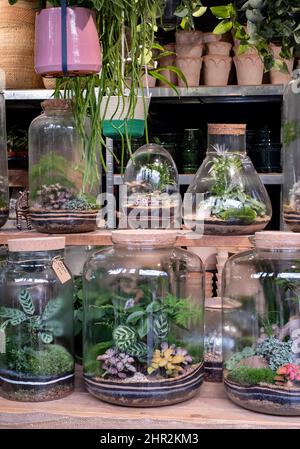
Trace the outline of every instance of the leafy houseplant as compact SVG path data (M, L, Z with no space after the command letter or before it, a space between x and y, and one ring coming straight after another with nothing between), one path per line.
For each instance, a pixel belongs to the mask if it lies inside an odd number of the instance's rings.
M300 7L298 0L249 0L247 1L230 3L227 5L211 8L212 13L221 20L220 24L214 30L215 33L222 33L232 30L236 39L241 41L240 50L241 55L251 47L257 48L264 62L265 70L268 71L274 68L287 72L286 64L281 60L275 57L270 48L270 44L276 44L281 47L280 56L283 59L292 59L294 49L296 50L300 43L300 24L299 19ZM246 30L240 18L243 12L247 26Z

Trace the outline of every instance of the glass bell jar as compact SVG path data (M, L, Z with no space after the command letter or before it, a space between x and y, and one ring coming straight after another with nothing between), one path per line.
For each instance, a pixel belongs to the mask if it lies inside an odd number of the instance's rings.
M4 94L0 91L0 228L6 223L9 215L9 201L8 178L8 173L7 150L6 127L6 114Z
M237 235L250 234L265 228L270 221L272 213L270 200L266 190L246 153L246 125L241 124L210 124L208 128L208 146L207 155L187 191L189 204L185 200L184 223L190 229L199 229L204 230L204 234L224 235L239 234Z
M261 232L255 234L255 249L231 257L226 263L224 270L223 298L236 302L236 306L223 312L223 339L224 381L227 394L232 401L241 406L254 411L278 415L300 415L300 246L300 234L288 232Z
M283 204L284 222L288 230L296 232L300 232L300 166L299 162L300 146L300 69L295 71L296 79L292 80L286 87L283 98L283 120L282 131L283 149L282 153L283 157L283 171L284 175L283 196Z
M86 262L83 275L84 311L83 339L84 343L83 368L86 388L91 394L104 401L120 405L142 407L168 405L186 400L195 395L203 381L204 373L203 365L204 323L204 282L202 261L196 255L175 247L176 231L142 230L112 231L113 247L104 249L96 253Z
M71 233L92 231L96 229L96 221L97 211L96 198L99 181L96 180L97 176L84 156L83 141L76 126L73 114L71 101L50 99L42 103L43 113L32 121L29 130L29 177L30 199L30 213L32 224L37 231L48 233Z
M70 273L63 263L65 241L64 237L49 238L19 239L8 241L8 261L0 273L0 396L10 400L32 402L56 400L66 396L73 391L74 381L73 334L73 281Z
M170 154L162 147L156 144L146 144L134 152L127 165L124 175L124 184L122 206L123 204L123 213L120 228L138 228L151 229L156 228L165 229L169 228L180 229L181 225L181 202L178 183L178 172L175 164Z

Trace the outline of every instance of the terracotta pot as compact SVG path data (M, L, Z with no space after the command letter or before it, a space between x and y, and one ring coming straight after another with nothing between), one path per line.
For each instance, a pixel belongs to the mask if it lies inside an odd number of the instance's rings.
M207 44L208 54L213 55L220 55L229 56L232 46L230 43L226 42L219 41L217 42L212 42Z
M203 43L203 33L200 31L193 30L189 31L178 31L175 33L176 39L176 44L187 45L195 45Z
M248 50L241 55L239 55L239 51L240 45L235 45L233 48L235 55L235 56L252 55L258 55L258 50L254 47L249 48Z
M146 88L148 83L148 87L151 88L155 87L157 79L152 76L148 74L149 75L144 74L142 77L142 85L145 89Z
M251 55L246 55L236 56L233 58L236 68L238 83L240 85L261 85L262 83L264 71L264 65L259 55L253 55L249 54Z
M203 43L208 44L206 43L216 42L220 41L222 39L222 35L212 33L208 32L204 32L206 33L203 33Z
M284 61L286 64L288 68L289 72L289 74L283 73L278 70L274 69L270 69L270 76L271 84L286 84L290 82L292 75L294 63L294 58L290 59L284 59L280 57L281 47L272 43L268 46L273 56L276 60Z
M43 82L45 89L49 89L54 90L56 86L56 78L43 78Z
M176 45L173 43L171 44L164 45L164 49L167 51L173 52L175 54L169 56L161 57L159 60L159 65L160 67L171 66L175 66L176 62L176 58L175 49ZM175 85L177 84L177 77L175 73L169 70L164 70L159 73L162 75L170 82ZM170 87L166 85L166 84L159 80L158 85L162 87Z
M66 20L67 24L67 71L68 75L85 75L97 73L101 70L102 57L94 12L86 8L78 7L68 7ZM36 72L44 76L56 77L64 75L62 64L62 39L61 16L62 8L58 7L41 10L36 17L35 40L35 66Z
M232 63L232 58L228 56L216 55L207 55L203 57L204 69L204 84L208 86L227 86L230 72Z
M176 56L181 57L201 57L203 53L203 48L204 48L203 44L188 45L176 44Z
M202 65L202 58L196 58L176 57L176 65L182 72L186 78L188 87L195 87L199 86L200 82L200 76ZM178 87L186 87L185 83L178 77Z

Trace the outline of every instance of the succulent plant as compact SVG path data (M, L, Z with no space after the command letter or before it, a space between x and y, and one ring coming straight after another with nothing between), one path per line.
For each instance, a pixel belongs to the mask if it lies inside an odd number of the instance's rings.
M65 204L64 208L68 210L87 210L95 208L95 206L90 203L85 197L79 196L75 198L67 201Z
M293 355L291 349L292 345L292 341L290 340L287 342L283 342L274 337L269 337L262 342L257 345L256 350L256 354L261 356L265 358L268 362L270 368L275 371L281 366L290 363L292 363L293 359Z
M166 374L171 377L176 377L184 372L188 365L192 363L192 358L185 349L177 347L174 345L168 346L168 343L162 343L161 348L154 351L152 359L151 364L148 368L148 374L152 374L158 370L164 374Z
M52 184L47 186L43 185L40 190L38 190L37 194L40 199L41 206L47 209L53 209L58 210L65 209L66 204L70 201L74 199L74 194L71 190L67 188L62 186L62 185L58 183L56 184Z
M136 342L137 341L137 337L134 329L128 326L124 325L121 325L114 329L113 333L113 337L114 343L117 349L124 352L130 353L129 351Z
M105 371L102 377L107 376L117 377L121 379L124 379L136 372L136 368L134 366L135 361L134 358L125 353L120 352L116 349L110 347L104 354L97 357L97 360L102 361L102 367Z
M300 366L296 365L292 363L288 363L279 367L276 372L276 377L275 375L274 379L278 385L289 383L291 383L291 384L296 381L300 382Z

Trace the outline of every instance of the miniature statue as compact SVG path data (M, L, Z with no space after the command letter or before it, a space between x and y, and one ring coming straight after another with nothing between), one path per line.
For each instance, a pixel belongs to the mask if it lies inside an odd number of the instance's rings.
M24 192L20 192L20 196L18 198L16 202L16 225L18 230L22 230L22 219L26 219L27 229L31 230L32 226L31 225L31 220L29 212L29 201L28 203L29 195L29 191L27 190L22 191Z

